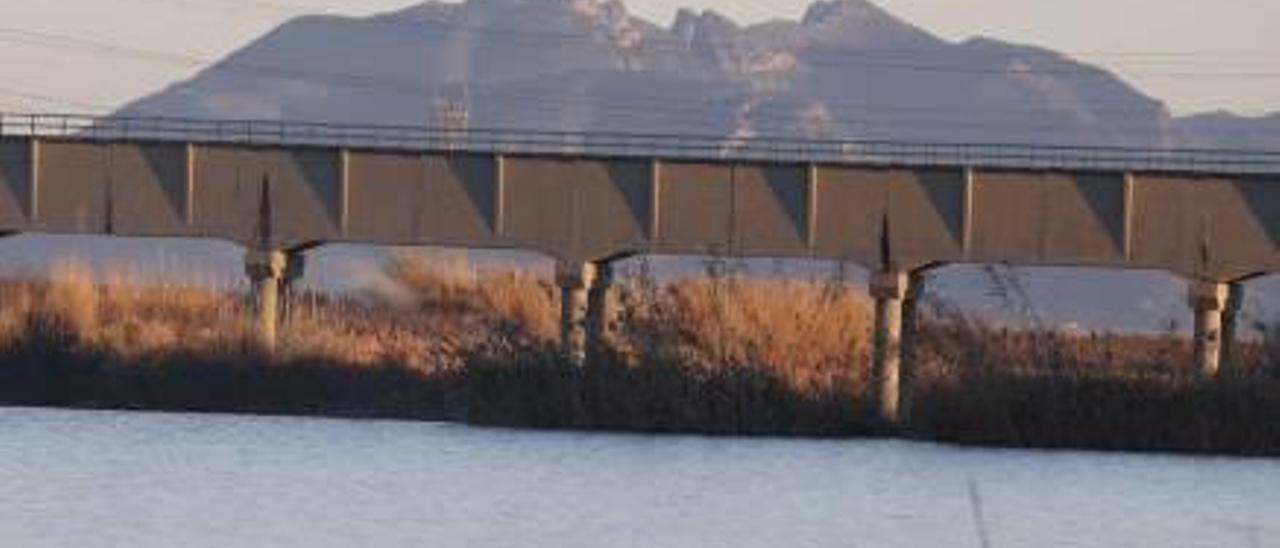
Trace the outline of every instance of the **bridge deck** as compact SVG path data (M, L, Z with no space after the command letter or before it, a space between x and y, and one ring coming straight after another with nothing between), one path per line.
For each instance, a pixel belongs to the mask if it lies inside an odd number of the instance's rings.
M647 135L596 135L546 132L448 131L423 128L273 122L9 115L0 119L0 231L229 238L253 247L285 249L335 241L534 249L566 261L588 261L635 253L722 254L741 256L789 256L847 260L878 268L910 268L947 261L1164 269L1200 279L1229 280L1280 270L1280 154L1264 152L776 140Z

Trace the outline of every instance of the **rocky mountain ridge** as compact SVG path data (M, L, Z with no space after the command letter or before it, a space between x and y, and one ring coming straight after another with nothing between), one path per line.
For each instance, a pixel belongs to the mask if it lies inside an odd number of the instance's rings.
M943 40L863 0L815 1L799 21L780 20L744 26L712 11L681 10L669 28L633 16L619 0L469 0L461 4L434 2L367 18L304 16L286 23L189 80L128 105L124 114L158 114L204 118L258 118L606 132L783 136L817 138L1150 146L1242 146L1280 149L1280 134L1274 121L1233 118L1174 118L1160 101L1144 95L1111 73L1045 49L980 38L955 43Z

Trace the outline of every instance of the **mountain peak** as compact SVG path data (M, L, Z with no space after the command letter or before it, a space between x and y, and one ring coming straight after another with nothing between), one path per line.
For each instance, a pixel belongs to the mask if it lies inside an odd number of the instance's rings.
M942 45L940 40L929 33L898 18L867 0L820 0L813 3L806 12L801 22L809 35L821 43L851 47L873 46L878 47L930 47Z
M992 141L1149 146L1183 143L1206 146L1224 141L1217 135L1247 131L1280 119L1236 119L1221 115L1174 121L1162 106L1108 72L1045 49L980 38L958 43L942 40L878 7L874 0L818 0L801 19L742 25L712 10L680 10L672 27L664 27L630 14L621 0L436 0L369 18L306 17L286 23L186 82L128 106L122 114L150 113L203 118L275 118L360 123L433 123L439 97L457 95L474 127L548 128L593 132L679 133L693 131L729 135L749 130L761 135L955 142ZM866 54L880 50L914 53L905 63ZM1229 143L1233 147L1280 148L1262 137L1255 141ZM1106 115L1097 105L1126 111L1126 116ZM290 67L276 75L256 67Z
M680 9L677 14L671 31L685 43L704 42L724 44L741 34L741 29L734 21L712 10L697 12L687 9Z
M438 0L429 0L429 1L414 5L395 11L390 12L374 17L374 19L410 22L422 22L437 21L454 14L460 10L460 5L442 2Z
M802 22L805 26L813 26L872 21L886 21L899 22L892 15L866 0L820 0L810 5L803 17Z

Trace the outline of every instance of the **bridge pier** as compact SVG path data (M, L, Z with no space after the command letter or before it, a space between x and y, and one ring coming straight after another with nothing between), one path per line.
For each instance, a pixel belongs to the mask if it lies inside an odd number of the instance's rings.
M589 357L597 356L607 343L618 314L618 309L614 292L614 270L609 262L562 263L557 264L556 279L561 293L560 328L560 341L562 357L575 366L583 366Z
M595 272L594 281L588 291L588 301L586 313L586 358L594 359L602 355L607 348L618 318L619 310L615 288L615 274L613 265L609 262L598 262L594 264Z
M918 295L912 288L917 276L900 270L873 273L870 283L870 292L875 302L872 356L872 390L878 417L886 425L900 426L904 415L902 407L903 397L902 382L903 378L904 314L912 318L907 324L911 329L915 327L914 310L907 310L907 304L914 308ZM909 341L905 346L910 347Z
M255 338L262 349L268 352L273 352L276 346L280 304L280 292L288 260L285 252L277 250L267 250L251 249L245 253L245 271L251 283L252 312L254 316L252 324Z
M1227 297L1224 307L1222 325L1222 335L1221 368L1229 374L1239 373L1243 368L1242 358L1238 339L1239 317L1244 304L1245 290L1242 282L1235 281L1227 284Z
M925 270L914 270L908 276L902 307L902 332L900 338L900 377L899 406L897 423L901 426L910 424L916 377L917 357L916 352L920 317L919 311L925 285Z
M1205 280L1195 280L1190 283L1188 293L1188 302L1194 313L1194 326L1193 341L1195 364L1202 374L1208 377L1214 377L1219 374L1222 360L1224 333L1223 326L1229 290L1227 284Z
M560 291L560 344L562 357L573 365L580 366L585 363L587 342L587 326L586 321L589 299L588 291L595 283L597 269L593 263L570 263L562 262L557 264L556 281Z
M281 323L288 325L293 320L297 311L298 286L305 275L306 257L302 252L287 252L285 256L285 264L281 279L280 304Z

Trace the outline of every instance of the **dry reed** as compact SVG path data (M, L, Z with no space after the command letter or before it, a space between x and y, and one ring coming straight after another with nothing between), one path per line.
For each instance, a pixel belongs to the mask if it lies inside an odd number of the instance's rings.
M345 297L302 291L295 298L277 357L259 354L247 334L247 307L240 293L194 284L154 284L119 269L95 277L84 263L60 264L46 280L12 279L0 284L0 401L23 404L449 418L490 424L769 434L847 434L874 431L864 392L868 372L869 306L861 290L840 283L719 277L662 283L643 277L624 280L620 289L624 312L610 348L584 368L570 367L555 357L556 293L548 277L514 270L477 269L464 254L400 253L384 266L392 285ZM1186 340L1173 336L1115 336L998 329L960 316L929 316L916 351L910 431L923 437L994 444L1280 453L1280 327L1272 327L1262 343L1245 345L1239 374L1219 383L1195 378Z

